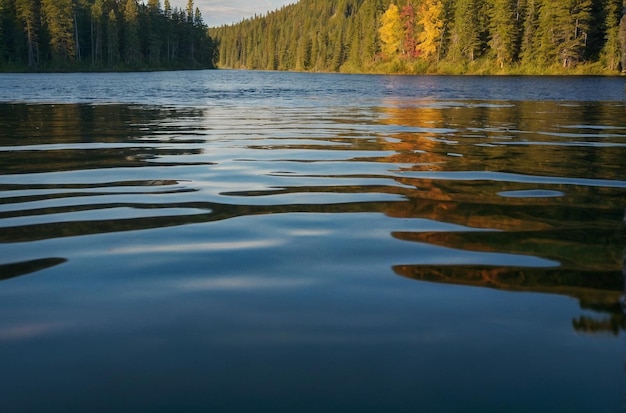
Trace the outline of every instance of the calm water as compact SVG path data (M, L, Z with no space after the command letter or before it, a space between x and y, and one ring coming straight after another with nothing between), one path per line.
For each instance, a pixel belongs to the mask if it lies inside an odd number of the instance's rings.
M624 210L626 206L626 121L624 78L400 77L212 71L134 74L0 75L0 410L8 412L71 411L360 412L617 412L626 407L626 320L618 302L623 292Z

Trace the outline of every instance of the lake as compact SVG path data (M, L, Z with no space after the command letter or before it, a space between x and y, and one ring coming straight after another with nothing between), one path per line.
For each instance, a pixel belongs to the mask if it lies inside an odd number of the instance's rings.
M623 312L626 187L626 113L623 77L498 77L374 76L237 71L201 71L128 74L0 74L0 405L5 412L74 411L331 412L617 412L626 406L626 319Z

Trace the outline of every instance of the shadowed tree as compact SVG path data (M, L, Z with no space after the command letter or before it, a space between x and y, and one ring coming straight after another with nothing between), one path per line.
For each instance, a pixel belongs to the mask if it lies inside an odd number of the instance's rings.
M38 45L37 12L35 0L15 0L15 8L18 20L22 22L27 42L27 63L28 67L32 67L36 66L38 59Z
M94 64L98 64L102 58L103 28L104 27L103 20L106 17L104 0L95 0L94 4L91 7L92 41L92 61Z
M117 18L114 11L110 9L107 19L107 63L109 68L115 67L118 63L120 58L119 35L119 27L117 22Z
M139 32L138 13L138 7L137 0L127 0L124 10L125 45L125 60L127 64L134 66L138 65L140 61L141 55Z

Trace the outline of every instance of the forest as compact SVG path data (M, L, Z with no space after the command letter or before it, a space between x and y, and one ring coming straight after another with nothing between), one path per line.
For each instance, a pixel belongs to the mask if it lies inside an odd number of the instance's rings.
M147 0L147 4L136 0L0 0L0 71L113 71L212 68L215 60L216 48L210 37L199 9L189 0L185 9L172 8L169 0L165 0L162 7L160 0Z
M626 69L626 0L335 0L303 0L267 14L244 20L237 24L213 28L209 32L219 48L218 66L224 68L371 73L518 74L616 74Z

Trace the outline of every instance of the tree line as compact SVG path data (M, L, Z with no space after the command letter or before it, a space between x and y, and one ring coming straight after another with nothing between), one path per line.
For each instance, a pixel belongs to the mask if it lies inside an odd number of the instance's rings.
M9 71L65 70L145 70L199 68L211 68L215 59L216 48L210 37L199 9L189 0L186 8L172 8L169 0L165 0L162 8L160 0L148 0L146 4L137 0L0 0L0 70Z
M268 14L244 20L236 24L209 29L219 47L219 67L275 70L423 73L513 73L528 74L551 73L617 73L626 67L626 0L329 0L302 0L296 4L289 5Z

